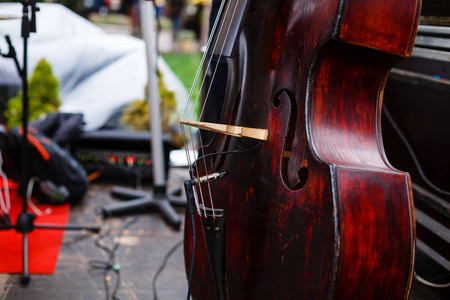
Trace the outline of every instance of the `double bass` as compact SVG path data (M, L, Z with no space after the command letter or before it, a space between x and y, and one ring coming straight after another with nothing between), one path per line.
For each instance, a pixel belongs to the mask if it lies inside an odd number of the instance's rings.
M383 90L389 71L395 63L411 54L420 14L421 0L226 0L223 5L209 54L228 61L228 77L225 97L219 122L215 123L182 120L181 124L214 132L200 138L199 157L192 163L191 180L187 187L191 205L186 216L184 249L187 275L193 299L366 299L408 299L414 263L415 229L411 182L408 174L395 169L389 163L383 149L380 124Z

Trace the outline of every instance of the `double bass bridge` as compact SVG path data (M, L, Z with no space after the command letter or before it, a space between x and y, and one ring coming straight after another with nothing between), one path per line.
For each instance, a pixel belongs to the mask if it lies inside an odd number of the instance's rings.
M180 124L189 126L194 127L205 130L219 133L236 137L245 137L259 140L266 141L268 137L268 130L264 129L253 128L247 127L237 126L222 124L203 122L186 121L182 120Z

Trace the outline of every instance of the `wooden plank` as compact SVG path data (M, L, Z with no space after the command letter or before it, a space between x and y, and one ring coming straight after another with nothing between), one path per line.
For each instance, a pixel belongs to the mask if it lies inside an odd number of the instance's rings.
M430 35L434 35L449 36L450 38L450 29L449 27L437 26L424 25L420 25L419 24L417 33L419 34Z
M446 38L437 37L425 36L417 36L415 41L415 45L418 46L430 48L437 48L445 50L450 50L450 39Z
M435 195L416 184L412 183L413 190L414 194L414 198L426 204L430 207L445 215L450 218L450 205L448 202L441 198Z
M423 212L416 208L415 213L416 221L448 243L450 243L450 230L440 223L430 217Z
M450 53L443 51L439 50L429 49L418 47L414 47L412 54L413 57L418 57L446 62L450 62Z
M409 84L422 86L449 93L450 91L450 80L446 79L438 78L420 73L393 68L390 73L390 77L388 78L395 80L408 83Z
M422 251L435 261L440 265L450 271L450 262L447 260L437 252L431 248L418 238L416 241L416 247Z

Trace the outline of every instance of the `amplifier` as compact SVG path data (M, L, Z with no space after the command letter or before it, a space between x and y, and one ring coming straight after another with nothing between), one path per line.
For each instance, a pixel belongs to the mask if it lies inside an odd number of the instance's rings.
M105 130L97 130L99 131L84 132L76 139L71 144L71 151L74 157L79 160L89 174L91 179L99 178L108 181L115 181L122 180L126 178L133 178L137 180L151 180L152 176L151 141L151 133L147 131ZM170 151L176 148L170 143L168 134L163 134L164 160L167 175Z

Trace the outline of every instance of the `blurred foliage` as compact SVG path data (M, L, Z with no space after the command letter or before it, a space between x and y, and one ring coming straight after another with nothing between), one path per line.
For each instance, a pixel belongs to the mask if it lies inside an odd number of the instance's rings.
M201 54L197 53L193 54L185 53L172 53L170 54L162 54L163 58L169 66L172 71L176 74L187 90L190 91L192 87L195 77L201 61ZM195 102L199 95L200 89L199 83L194 88L193 93L191 98Z
M112 24L117 25L130 26L132 25L132 21L129 16L123 15L124 14L113 13L109 13L105 15L104 15L97 13L90 13L88 19L92 22L96 24Z
M81 11L84 7L83 1L81 0L60 0L59 3L61 3L61 4L75 12L77 12Z
M160 106L161 120L162 132L170 134L170 142L179 148L183 145L183 140L178 128L179 116L177 116L177 104L174 92L168 90L162 78L162 73L158 70L158 75L159 91L161 99ZM133 130L143 130L150 131L150 122L149 105L146 99L148 99L148 88L146 85L145 92L145 99L133 100L128 107L124 108L121 120L121 123Z
M28 112L28 120L33 120L46 113L57 111L61 103L61 102L58 96L58 88L59 84L57 79L53 74L50 64L43 58L37 65L28 83L29 108ZM23 91L20 91L17 95L9 100L7 104L7 108L4 114L8 121L7 124L10 127L18 126L22 124L22 106Z
M173 29L173 22L167 17L163 15L162 15L158 17L158 26L160 29L171 30Z
M176 34L176 39L179 40L194 40L198 37L196 37L196 33L193 30L183 29Z

